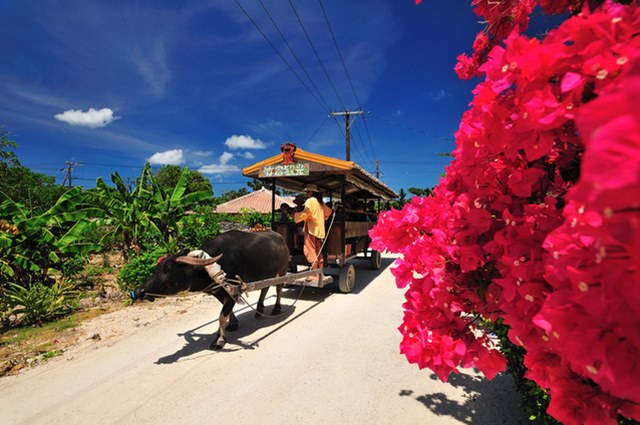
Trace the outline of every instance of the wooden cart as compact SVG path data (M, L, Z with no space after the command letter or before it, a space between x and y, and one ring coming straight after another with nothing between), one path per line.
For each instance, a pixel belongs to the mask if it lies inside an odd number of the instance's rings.
M367 232L375 225L376 216L375 212L362 210L361 206L397 198L397 194L389 187L355 163L305 151L292 144L286 144L281 148L282 153L263 160L243 169L244 176L265 181L272 191L272 229L283 235L291 252L290 270L291 274L286 280L288 284L301 284L301 277L308 276L310 272L299 273L300 267L306 269L309 265L302 252L302 241L296 241L298 232L295 223L278 221L275 209L275 191L277 187L294 192L301 192L308 183L317 185L322 194L333 207L333 213L324 226L328 230L322 252L325 266L321 273L321 279L312 285L321 287L333 282L337 276L338 289L347 294L354 289L356 275L354 265L349 261L357 257L369 259L370 268L379 269L381 265L381 257L379 252L369 249L370 239Z

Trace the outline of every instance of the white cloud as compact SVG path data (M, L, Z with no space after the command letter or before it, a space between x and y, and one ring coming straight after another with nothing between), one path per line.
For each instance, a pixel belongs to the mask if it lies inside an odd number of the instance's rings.
M253 153L249 152L244 152L242 155L243 158L247 159L251 159L255 158L255 155Z
M174 165L180 165L185 162L183 151L180 149L171 150L162 152L158 152L154 154L146 160L151 164Z
M432 99L437 100L435 101L440 100L449 96L448 92L447 92L443 89L440 90L440 91L436 93L431 95Z
M227 164L232 158L233 160L234 155L228 152L223 152L219 159L221 164Z
M198 157L208 157L213 155L213 151L192 151L190 152L193 156Z
M284 123L281 121L270 119L265 123L259 124L257 127L261 130L266 130L270 129L283 127Z
M74 126L82 126L92 128L104 127L113 121L119 118L114 116L112 110L108 108L97 110L93 108L89 108L89 110L85 112L81 110L67 110L60 114L56 114L54 118L60 121L62 121Z
M219 158L219 163L212 164L203 166L198 169L199 172L205 174L220 174L235 173L240 171L239 167L228 163L235 156L231 153L227 152L223 152Z
M203 174L220 174L235 173L240 171L239 167L234 165L224 164L210 164L199 168L198 171Z
M225 145L231 149L235 150L240 149L266 149L266 144L258 139L254 139L247 135L233 135L225 140Z
M140 46L132 52L132 60L138 72L147 84L154 95L160 97L165 93L165 88L171 77L171 73L168 67L166 57L165 46L163 40L157 40L150 46Z

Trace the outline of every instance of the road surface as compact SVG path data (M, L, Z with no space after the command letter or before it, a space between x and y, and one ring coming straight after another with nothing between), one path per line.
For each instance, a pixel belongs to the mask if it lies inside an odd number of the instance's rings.
M365 260L356 260L356 290L350 295L308 288L286 315L277 319L256 319L247 306L235 306L241 329L228 335L228 342L222 353L207 350L216 329L220 304L212 297L200 295L133 306L98 318L84 326L82 342L59 357L0 380L0 425L190 424L527 424L510 377L502 374L489 382L470 369L450 378L450 383L442 383L428 370L420 371L399 354L398 346L401 336L397 329L402 317L403 292L395 287L389 268L394 258L384 255L382 270L370 271ZM301 288L284 288L283 310L294 303ZM268 312L274 300L271 291L266 303ZM248 301L256 303L258 293L251 293Z

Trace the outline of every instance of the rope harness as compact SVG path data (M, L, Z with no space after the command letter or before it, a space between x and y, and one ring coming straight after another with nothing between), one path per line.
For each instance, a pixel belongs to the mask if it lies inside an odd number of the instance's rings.
M303 287L294 302L284 311L275 315L268 315L261 312L252 306L242 294L248 290L248 285L242 280L240 276L236 276L237 279L231 279L224 277L224 283L214 281L201 291L194 291L189 295L194 295L198 293L204 293L211 295L217 290L222 288L240 305L245 304L257 314L266 318L270 318L274 319L283 316L289 312L301 297L305 288L309 285L302 285ZM147 295L159 298L173 298L182 296L184 295L176 294L172 295L164 294L147 293L144 295ZM191 292L189 287L185 292ZM132 290L132 298L134 298Z

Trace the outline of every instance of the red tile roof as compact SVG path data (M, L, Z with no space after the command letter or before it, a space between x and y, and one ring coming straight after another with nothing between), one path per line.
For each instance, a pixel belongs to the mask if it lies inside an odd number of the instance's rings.
M272 199L272 191L263 187L261 189L231 200L217 206L214 212L229 213L240 213L242 209L251 209L261 213L271 213ZM293 202L286 198L276 194L275 199L275 207L277 211L282 203L286 203L293 207L294 206Z

